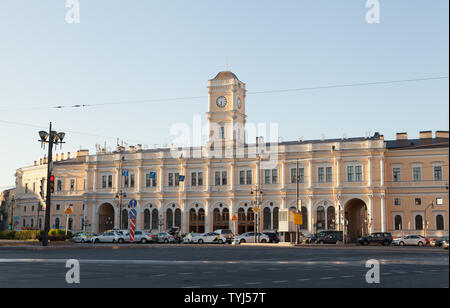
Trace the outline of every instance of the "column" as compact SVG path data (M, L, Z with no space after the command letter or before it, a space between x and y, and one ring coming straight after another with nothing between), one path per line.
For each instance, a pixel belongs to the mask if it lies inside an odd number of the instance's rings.
M158 191L161 192L163 191L164 185L164 168L165 170L164 166L160 166L159 168L158 183Z
M210 190L210 186L211 166L210 161L209 160L206 165L205 178L205 184L206 191L208 191Z
M309 177L308 182L308 188L311 189L312 187L313 170L312 169L312 162L310 159L308 162Z
M183 200L181 209L182 211L181 216L181 232L185 234L189 231L188 230L186 219L186 200Z
M99 230L98 229L96 216L96 205L94 201L92 204L92 216L90 222L91 220L91 231L94 233L98 233Z
M86 172L85 181L85 186L84 188L85 192L89 192L89 168L88 168L84 171Z
M233 191L234 191L235 175L235 165L233 161L230 166L230 175L229 179L230 183L230 190Z
M285 170L286 168L284 160L282 163L281 161L281 170L280 174L281 184L281 188L283 191L286 187L286 177Z
M307 211L308 209L308 231L310 234L314 232L313 225L313 217L314 213L313 212L313 196L310 195L308 198Z
M384 172L384 158L381 158L380 161L380 186L384 186L384 177L385 179Z
M206 199L208 200L205 200L205 232L211 232L210 229L210 200Z
M368 220L369 226L369 232L370 234L373 233L373 221L374 223L373 214L373 195L369 195L368 198L369 202L368 209L368 216L369 222Z
M94 168L93 173L94 173L93 184L93 192L96 192L97 190L97 168Z
M372 185L372 161L370 157L369 156L368 163L368 186L371 187Z
M339 188L340 186L340 158L336 158L336 187Z
M381 197L381 232L386 232L386 216L385 199L385 194L382 194Z
M229 206L230 213L231 229L233 234L237 234L237 221L233 221L231 220L236 212L236 216L237 214L237 212L234 207L235 207L234 204L235 204L234 199L231 199L230 202L230 208Z

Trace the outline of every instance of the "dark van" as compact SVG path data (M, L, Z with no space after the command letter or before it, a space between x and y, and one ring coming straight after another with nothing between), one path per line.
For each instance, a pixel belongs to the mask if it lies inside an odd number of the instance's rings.
M335 244L343 240L343 232L341 231L320 231L320 232L316 234L316 237L315 242L318 244Z

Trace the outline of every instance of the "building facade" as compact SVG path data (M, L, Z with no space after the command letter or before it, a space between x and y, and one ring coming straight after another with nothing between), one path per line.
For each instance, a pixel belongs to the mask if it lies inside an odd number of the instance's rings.
M258 230L279 230L280 210L297 209L297 195L303 216L302 233L312 233L326 229L345 230L352 239L370 232L387 231L397 235L411 233L448 235L448 176L449 132L421 132L420 139L410 141L405 133L397 134L397 140L387 141L378 133L371 137L268 143L257 138L254 144L246 144L246 85L230 72L222 72L208 82L208 111L209 137L204 146L196 148L159 149L145 150L139 145L126 149L119 146L116 151L108 153L103 150L91 156L88 151L55 155L54 174L56 178L55 192L52 196L51 223L52 228L63 228L67 225L70 230L87 230L97 233L114 228L127 229L129 213L128 203L132 198L138 201L137 229L157 231L177 226L184 232L204 232L227 228L232 229L235 234L254 230L256 220L260 226ZM40 181L46 177L46 160L42 159L31 166L18 169L16 173L16 213L20 216L18 228L42 226L44 214L39 204L45 206L40 193ZM63 213L70 204L74 213L68 216Z

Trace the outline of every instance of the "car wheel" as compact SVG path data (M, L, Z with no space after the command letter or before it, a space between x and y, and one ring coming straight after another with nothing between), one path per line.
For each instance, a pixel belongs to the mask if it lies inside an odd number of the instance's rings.
M148 243L147 242L147 241L144 237L142 240L141 238L141 243L144 244Z
M324 241L320 240L322 241L319 241L319 244L322 245L324 244Z
M404 242L400 242L399 244L400 246L404 246L406 244Z
M95 239L94 242L95 243L99 243L99 239Z
M167 240L166 238L164 241L165 244L168 244L169 242L168 238Z
M119 238L118 243L123 244L124 243L124 239L120 239Z
M223 240L221 239L219 239L218 242L219 244L223 244Z
M382 245L385 246L389 246L389 241L385 240L386 241L383 241Z
M242 243L246 243L245 239L241 239L240 241L241 245Z
M84 238L83 240L82 238L81 243L83 243L84 245L85 241Z
M418 246L422 247L423 246L423 242L419 242L418 245Z
M260 243L264 243L268 242L264 239L260 241L262 242Z
M366 240L364 240L363 243L363 245L369 245L369 242Z
M198 244L203 244L203 240L199 239L201 240L198 240Z

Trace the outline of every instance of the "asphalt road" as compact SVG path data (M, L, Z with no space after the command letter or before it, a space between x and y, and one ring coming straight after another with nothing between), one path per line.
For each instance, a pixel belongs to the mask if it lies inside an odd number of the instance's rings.
M256 247L224 245L220 246L180 245L153 245L135 246L131 249L121 245L118 249L111 245L102 245L100 249L86 249L87 245L69 249L62 248L48 250L0 247L0 288L19 287L97 287L200 288L299 288L352 287L363 288L398 287L405 288L426 287L449 288L449 252L441 249L410 247L351 247L341 248L333 246L313 247ZM66 263L67 259L77 259L80 264L80 284L66 284ZM380 284L370 284L366 283L366 262L372 259L380 262Z

